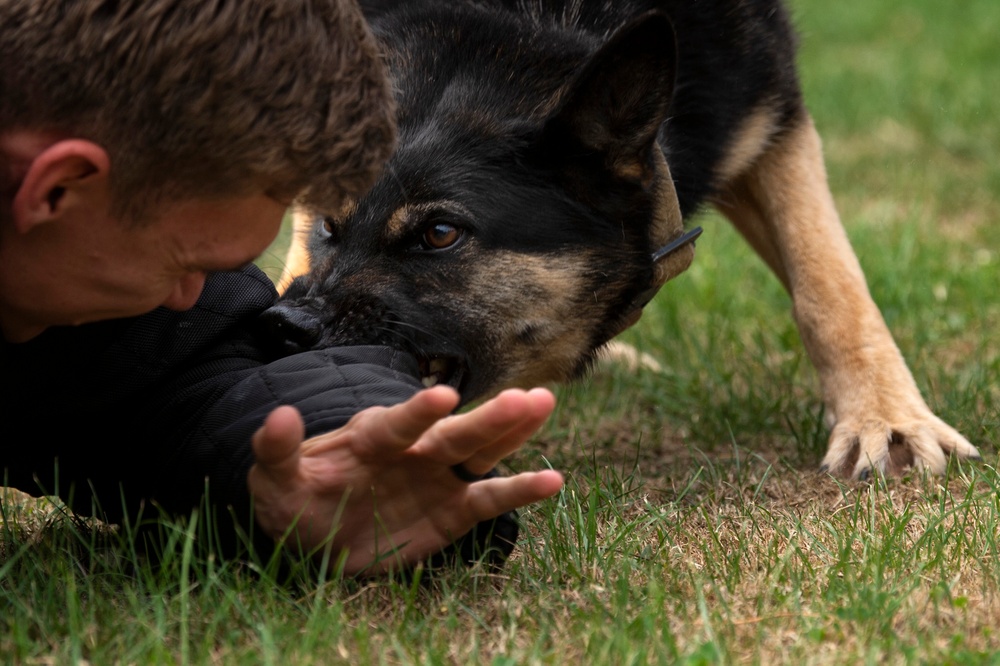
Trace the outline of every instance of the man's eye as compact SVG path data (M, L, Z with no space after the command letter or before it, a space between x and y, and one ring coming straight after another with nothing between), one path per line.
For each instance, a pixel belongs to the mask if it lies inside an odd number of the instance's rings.
M465 231L451 224L443 223L438 223L426 229L421 239L421 249L432 251L447 249L456 245L464 237Z

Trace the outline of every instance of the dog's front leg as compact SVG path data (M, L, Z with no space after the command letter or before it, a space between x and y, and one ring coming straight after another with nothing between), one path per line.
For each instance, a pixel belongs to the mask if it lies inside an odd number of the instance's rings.
M734 177L716 203L778 276L792 296L793 312L808 353L818 371L833 428L823 468L841 476L864 477L872 470L898 475L909 466L943 472L948 454L978 459L978 451L965 438L934 415L923 400L911 374L867 288L866 280L841 224L827 185L820 140L808 115L804 113L800 122L778 136L740 176Z

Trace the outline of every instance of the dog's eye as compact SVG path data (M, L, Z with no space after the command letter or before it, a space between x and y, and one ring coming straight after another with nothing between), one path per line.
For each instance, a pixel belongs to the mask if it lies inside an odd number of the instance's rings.
M429 251L442 250L455 246L464 236L464 230L451 224L443 223L438 223L425 230L421 239L420 249Z
M335 228L334 219L329 216L325 216L318 219L316 226L317 234L324 239L330 238L334 234Z

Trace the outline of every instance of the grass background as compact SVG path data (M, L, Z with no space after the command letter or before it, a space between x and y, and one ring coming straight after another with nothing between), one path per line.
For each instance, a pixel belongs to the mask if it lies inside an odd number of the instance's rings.
M830 1L796 0L791 4L803 38L800 60L806 96L825 143L832 190L877 300L932 408L982 448L985 464L953 467L945 478L912 478L873 485L842 485L815 472L827 441L816 382L790 318L788 296L723 221L709 215L693 268L667 286L627 339L668 366L663 374L608 368L584 383L560 389L558 413L511 466L522 470L550 464L568 473L562 496L522 512L526 530L516 556L498 577L477 570L449 572L433 580L320 581L304 576L293 587L276 586L266 572L216 560L198 549L195 522L165 524L164 561L154 568L119 535L13 493L4 497L0 545L0 660L10 663L717 663L1000 663L1000 478L996 471L1000 408L1000 63L1000 4L993 0ZM264 261L277 271L283 251L278 247Z

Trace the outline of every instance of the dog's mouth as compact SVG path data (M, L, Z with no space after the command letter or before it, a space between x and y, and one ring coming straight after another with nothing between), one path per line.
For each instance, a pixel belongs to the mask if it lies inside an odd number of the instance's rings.
M430 356L420 355L418 359L419 371L422 384L427 388L441 384L449 385L460 392L466 375L466 364L456 356Z

